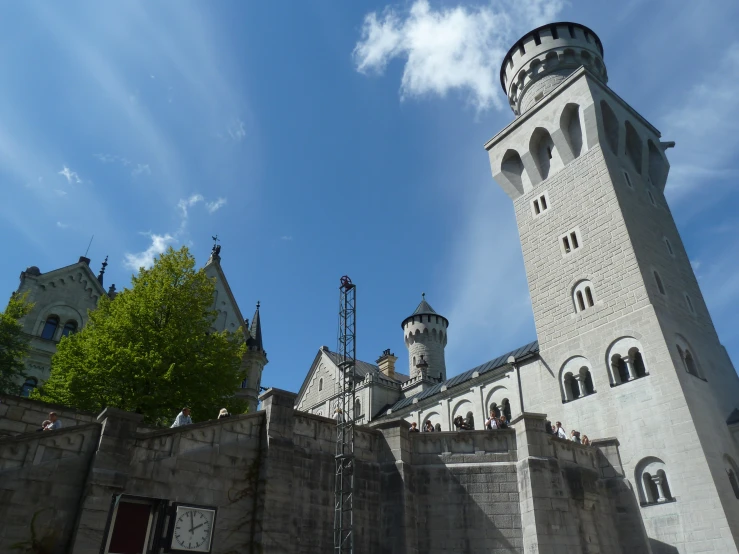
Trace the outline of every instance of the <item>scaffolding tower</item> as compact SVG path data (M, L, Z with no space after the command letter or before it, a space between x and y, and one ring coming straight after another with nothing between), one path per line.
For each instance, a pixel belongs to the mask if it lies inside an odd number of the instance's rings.
M348 276L343 276L340 280L340 299L338 340L339 368L339 388L334 416L336 421L335 492L334 534L334 554L354 554L353 514L354 492L354 426L356 343L356 287Z

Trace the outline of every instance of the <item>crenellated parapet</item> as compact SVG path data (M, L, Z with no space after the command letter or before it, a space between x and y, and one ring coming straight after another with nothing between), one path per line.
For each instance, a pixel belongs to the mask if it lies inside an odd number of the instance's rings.
M585 26L576 23L563 22L549 24L535 29L524 36L510 49L503 61L500 76L501 85L505 92L512 110L518 116L525 112L555 88L580 66L586 67L591 73L605 84L608 80L606 68L603 59L603 47L600 40L595 33Z

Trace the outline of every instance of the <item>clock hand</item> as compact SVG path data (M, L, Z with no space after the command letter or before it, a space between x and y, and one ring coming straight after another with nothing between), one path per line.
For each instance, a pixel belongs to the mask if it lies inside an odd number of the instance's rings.
M196 528L197 529L202 526L206 524L204 523L202 523L198 525L193 527L192 530L193 532Z
M192 534L194 530L193 524L194 526L193 517L193 513L191 510L190 512L191 526L190 533Z

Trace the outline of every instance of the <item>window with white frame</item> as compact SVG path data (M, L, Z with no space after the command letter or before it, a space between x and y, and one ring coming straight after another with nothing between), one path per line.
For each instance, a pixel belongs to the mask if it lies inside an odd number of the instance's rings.
M536 196L531 202L531 208L533 217L535 218L541 215L549 210L550 204L548 193L548 191L544 191Z
M594 298L593 285L591 281L587 280L582 280L573 288L573 301L576 313L582 312L594 306L595 303Z
M580 248L582 244L581 233L577 227L559 237L560 246L563 256L567 256Z
M588 360L581 356L575 356L565 363L560 371L560 383L563 403L570 402L595 393L590 364Z

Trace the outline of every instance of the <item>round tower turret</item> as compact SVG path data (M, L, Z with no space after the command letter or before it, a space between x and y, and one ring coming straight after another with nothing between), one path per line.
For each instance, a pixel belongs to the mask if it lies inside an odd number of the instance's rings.
M409 353L409 373L411 377L417 377L420 373L419 364L422 358L425 363L421 363L421 367L427 367L426 373L430 378L441 381L446 380L445 354L445 347L447 343L447 331L449 323L446 318L436 313L426 300L424 292L421 301L413 314L404 319L402 323L404 334L404 340Z
M500 73L501 84L507 96L512 110L517 116L524 113L581 66L585 67L603 83L607 83L607 73L603 58L603 47L599 38L591 29L576 23L560 22L545 25L531 31L518 40L508 52L503 61Z

